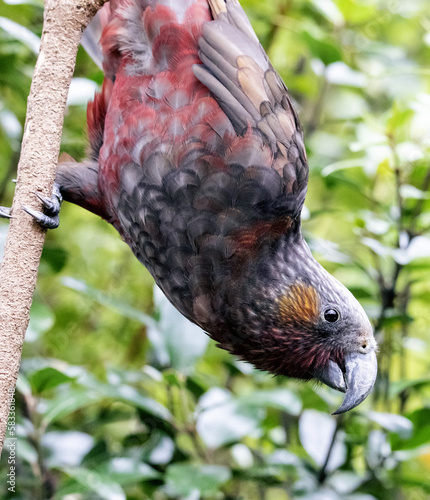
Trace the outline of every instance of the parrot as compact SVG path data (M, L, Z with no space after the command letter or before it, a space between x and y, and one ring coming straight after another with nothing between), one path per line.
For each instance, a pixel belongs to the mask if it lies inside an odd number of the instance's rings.
M295 379L319 382L346 394L335 415L353 409L369 395L377 375L377 346L368 316L350 291L324 269L312 255L301 231L301 214L306 195L309 172L302 127L286 85L271 64L238 0L111 0L103 6L84 34L84 42L105 73L102 87L86 110L90 151L87 159L80 163L68 161L59 164L52 198L39 195L44 212L25 208L43 227L56 228L62 199L77 204L112 224L170 301L188 319L202 328L220 347L261 370ZM3 217L11 217L10 209L1 208Z

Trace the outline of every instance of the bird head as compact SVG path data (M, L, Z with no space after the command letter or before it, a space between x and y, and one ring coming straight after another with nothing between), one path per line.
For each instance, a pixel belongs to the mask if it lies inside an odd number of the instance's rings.
M367 396L373 387L377 372L376 353L376 343L371 325L362 307L348 289L339 282L312 259L303 275L294 280L280 295L277 302L280 321L288 335L292 336L293 363L290 368L295 369L294 357L300 356L302 360L299 375L312 377L339 391L346 393L344 401L336 413L342 413L360 404ZM307 373L302 373L305 368Z
M242 324L242 338L247 337L246 348L237 349L234 345L226 347L257 367L277 374L307 380L314 379L346 394L344 400L335 414L343 413L355 407L365 399L373 387L377 372L376 352L377 346L369 320L362 307L349 290L325 270L312 256L304 240L300 238L291 249L291 241L285 243L288 247L288 252L281 246L270 259L265 255L262 259L262 266L256 271L255 280L260 284L258 297L245 297L245 320Z

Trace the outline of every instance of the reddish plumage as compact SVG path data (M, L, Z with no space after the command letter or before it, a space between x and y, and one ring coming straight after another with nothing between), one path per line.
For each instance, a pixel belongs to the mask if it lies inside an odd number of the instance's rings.
M94 100L88 104L87 111L87 122L89 139L91 147L91 156L94 160L98 159L100 149L104 140L105 119L113 88L113 83L110 79L105 79L102 88L102 92L95 95Z

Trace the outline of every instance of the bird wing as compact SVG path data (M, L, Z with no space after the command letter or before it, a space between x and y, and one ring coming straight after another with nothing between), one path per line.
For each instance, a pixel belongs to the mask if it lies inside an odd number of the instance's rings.
M308 170L300 125L285 86L271 65L239 4L231 1L209 2L213 10L211 21L207 0L187 0L183 2L135 0L111 0L101 40L105 78L102 92L88 109L92 164L98 166L97 189L98 199L105 209L104 217L116 227L141 262L145 264L167 296L183 314L213 334L224 315L225 295L249 268L284 235L298 229L306 190ZM100 214L99 205L86 203L87 184L92 169L82 169L80 175L67 171L64 177L73 201Z
M245 13L237 0L209 0L214 20L204 24L199 44L199 55L203 65L194 65L194 74L211 92L231 122L237 134L243 136L251 132L262 137L265 145L269 145L272 152L271 167L282 177L284 184L283 194L264 207L267 217L270 213L273 217L288 215L296 217L300 214L305 198L308 179L308 167L302 129L287 88L278 73L275 71L250 24ZM250 154L238 145L238 152L242 149L245 156Z

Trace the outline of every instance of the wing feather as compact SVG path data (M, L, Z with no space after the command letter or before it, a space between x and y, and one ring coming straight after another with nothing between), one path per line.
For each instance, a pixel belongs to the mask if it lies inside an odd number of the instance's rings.
M232 124L237 134L245 140L250 131L263 137L265 144L269 146L272 152L272 157L266 166L275 170L283 179L285 188L283 194L268 204L266 208L271 207L273 217L283 217L287 214L296 218L300 213L305 199L308 177L308 167L302 129L287 88L279 75L272 66L238 1L234 0L209 0L214 20L204 24L199 45L199 55L203 64L193 66L194 74L212 93ZM259 143L254 140L254 147Z

